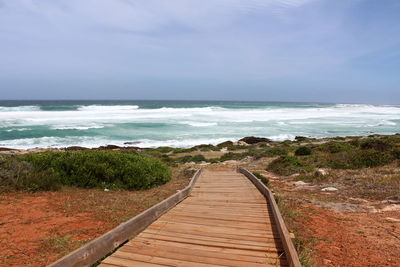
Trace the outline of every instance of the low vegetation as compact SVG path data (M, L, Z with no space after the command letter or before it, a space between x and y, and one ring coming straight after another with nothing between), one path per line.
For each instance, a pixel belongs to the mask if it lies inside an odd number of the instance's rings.
M167 166L163 162L158 159L114 151L96 151L91 150L87 151L48 152L23 155L6 158L0 166L0 190L25 190L30 191L53 190L57 190L64 186L70 186L82 188L114 188L130 190L145 189L168 182L170 180L171 174Z
M267 168L269 170L281 175L290 175L296 173L307 173L311 172L316 168L347 169L353 169L372 168L387 165L399 159L400 135L395 135L391 136L369 136L371 137L353 139L349 141L331 141L318 145L300 146L295 151L294 156L284 155L274 160Z
M263 175L257 172L253 172L254 177L255 176L263 183L267 186L269 183L269 179L267 178Z

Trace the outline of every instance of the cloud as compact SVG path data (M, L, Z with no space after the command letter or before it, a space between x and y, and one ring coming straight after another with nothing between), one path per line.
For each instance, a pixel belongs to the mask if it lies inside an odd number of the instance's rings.
M318 78L332 82L336 76L346 84L354 76L360 81L366 64L370 75L376 62L380 64L390 57L386 48L400 43L399 5L396 0L389 0L387 5L368 0L331 1L327 0L152 0L141 1L133 0L0 0L3 6L0 10L0 81L16 81L23 77L39 87L41 81L46 84L61 84L75 80L85 84L93 84L118 82L130 86L147 88L151 84L162 89L163 81L179 83L183 81L205 81L200 84L237 84L254 83L261 87L278 86L270 81L290 81L283 83L303 91L308 81ZM368 56L375 51L383 56ZM399 65L392 60L391 69Z
M164 1L156 0L139 1L135 0L88 0L82 1L78 0L60 1L43 0L39 1L35 0L7 0L7 6L14 11L24 10L39 16L43 16L54 24L68 24L82 27L105 27L118 28L123 30L138 31L153 31L171 23L178 24L198 30L207 29L213 27L225 26L230 23L243 13L248 13L271 12L271 14L277 14L286 9L299 7L312 1L310 0L202 0L189 1L185 0Z

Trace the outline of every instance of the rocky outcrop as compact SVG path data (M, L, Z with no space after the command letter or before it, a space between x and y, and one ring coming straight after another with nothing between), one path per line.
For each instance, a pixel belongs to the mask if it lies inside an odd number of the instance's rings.
M15 149L13 149L4 147L0 147L0 151L11 151Z
M117 149L121 149L121 147L116 145L108 145L106 146L101 146L97 149L102 150L110 150Z
M255 144L263 142L271 142L273 141L267 138L260 137L248 136L250 137L245 137L239 140L239 142L244 142L248 144Z
M71 147L67 147L66 146L65 151L76 151L89 150L89 148L78 146L69 146Z

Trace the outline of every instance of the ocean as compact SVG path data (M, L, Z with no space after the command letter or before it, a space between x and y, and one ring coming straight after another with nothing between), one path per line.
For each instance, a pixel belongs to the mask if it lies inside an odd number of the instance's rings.
M170 146L175 147L188 147L200 144L215 144L228 140L234 141L246 136L263 136L277 141L292 140L297 136L322 137L349 136L379 134L394 134L400 132L400 105L332 104L304 103L257 102L193 101L0 101L0 147L17 148L81 146L88 147L96 147L110 144L122 146L129 145L144 147Z

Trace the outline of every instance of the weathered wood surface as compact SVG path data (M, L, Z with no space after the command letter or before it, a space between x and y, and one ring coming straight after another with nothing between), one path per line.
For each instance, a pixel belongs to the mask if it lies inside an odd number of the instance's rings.
M241 168L238 170L245 175L257 188L265 197L270 205L272 213L272 217L275 222L276 223L280 239L281 239L284 250L285 250L286 258L290 267L301 267L297 252L292 242L288 231L279 210L274 197L270 189L267 187L258 179L251 173L247 169Z
M184 199L190 194L200 174L201 170L198 170L193 176L188 186L161 202L157 204L117 227L98 238L92 241L55 262L48 266L50 267L91 266L111 252L132 237L138 234L158 218ZM138 265L142 267L147 265Z
M263 194L242 174L232 171L210 171L204 170L198 179L190 196L159 218L134 238L125 244L110 256L103 260L99 266L220 266L289 266L274 215L269 204Z

